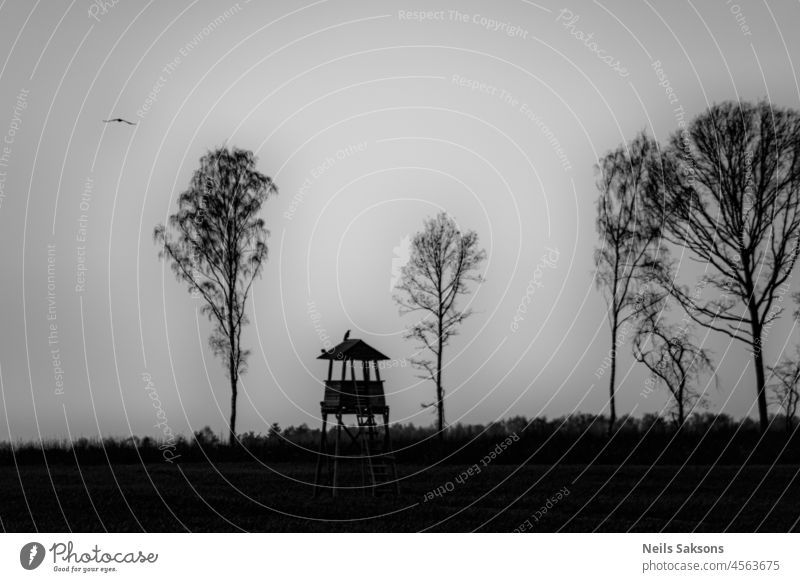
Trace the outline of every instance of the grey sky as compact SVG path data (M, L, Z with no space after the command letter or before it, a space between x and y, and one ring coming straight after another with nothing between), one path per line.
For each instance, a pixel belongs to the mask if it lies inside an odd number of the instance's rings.
M316 425L325 365L315 360L325 335L337 342L347 329L399 361L414 355L389 291L398 245L429 216L444 208L465 228L476 229L489 256L485 282L471 300L476 312L451 345L445 377L448 422L482 423L516 414L529 416L601 411L607 400L607 377L595 377L610 344L604 304L593 284L591 256L595 242L593 166L597 157L645 127L661 139L715 100L769 98L778 105L796 107L800 93L792 61L800 61L799 5L787 2L523 2L133 2L36 2L9 0L0 5L0 229L3 301L0 364L2 372L0 439L156 433L155 391L171 430L224 429L230 400L222 368L207 346L208 322L197 317L198 305L157 258L151 231L173 208L204 151L224 143L256 151L260 170L274 179L281 192L263 210L271 234L269 263L254 290L245 342L253 351L240 398L239 430L265 431L269 423ZM720 389L711 388L714 408L739 416L750 413L754 395L751 360L741 346L700 330L720 369ZM430 425L434 417L419 404L431 400L433 388L403 366L385 372L393 420ZM662 395L640 396L646 376L623 348L618 411L641 413L662 408ZM797 339L788 317L767 333L767 361L773 361ZM139 125L101 124L108 117L124 117ZM519 310L525 293L532 295L530 308Z

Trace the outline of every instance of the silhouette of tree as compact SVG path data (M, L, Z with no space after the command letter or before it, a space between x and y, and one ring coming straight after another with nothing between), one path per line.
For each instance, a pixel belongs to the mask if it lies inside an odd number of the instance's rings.
M478 235L473 231L461 232L453 219L443 212L426 220L422 231L414 235L411 245L411 254L408 262L403 268L394 298L403 315L414 312L424 313L423 319L409 327L406 336L422 343L421 348L429 351L433 356L433 360L418 358L412 360L412 365L427 372L422 378L434 381L436 386L436 403L422 405L436 407L439 439L444 439L444 390L442 382L443 351L453 336L457 334L457 327L473 312L469 310L459 311L456 306L457 297L469 292L468 285L469 281L478 282L483 280L477 271L485 257L485 251L478 248Z
M770 369L777 382L769 386L774 400L785 415L785 428L788 434L792 432L795 418L800 402L800 347L797 347L794 359L786 358Z
M154 239L161 247L159 257L166 257L176 277L188 284L189 291L197 294L205 301L201 312L209 317L214 326L209 342L212 349L226 364L231 389L230 444L236 443L236 410L238 377L245 372L249 351L241 349L241 331L248 321L245 312L245 305L254 280L260 273L267 256L267 232L263 220L258 216L265 199L278 191L271 179L256 170L256 159L252 152L235 148L231 150L224 147L204 154L191 180L189 188L179 196L177 212L169 217L168 228L159 223L154 230Z
M271 441L278 442L276 443L282 444L283 442L280 425L276 422L273 422L269 428L267 438Z
M636 333L633 339L633 354L635 359L644 364L667 389L671 395L674 412L673 419L677 428L683 427L689 412L696 408L703 400L696 386L706 374L713 375L714 369L707 351L692 343L689 327L680 328L665 322L663 318L664 310L659 302L645 312L639 319Z
M644 208L647 188L651 179L648 162L654 155L657 147L651 138L642 133L633 140L606 154L599 162L597 168L599 175L596 184L600 194L597 203L596 227L600 237L600 244L595 249L596 285L602 292L607 305L611 337L609 360L609 435L613 432L616 421L616 364L618 348L627 335L619 333L630 325L633 318L648 304L640 291L645 290L654 263L659 260L659 228Z
M664 237L707 268L693 291L677 283L670 268L664 273L663 282L695 322L743 342L753 352L760 429L765 432L768 427L765 370L762 347L764 331L783 311L777 298L782 296L796 261L800 231L800 117L795 110L777 108L766 102L756 104L726 102L713 106L693 120L686 129L674 134L653 171L660 173L659 188L654 191L649 207L657 220L663 223ZM722 294L709 299L703 295L707 286Z
M194 432L194 439L197 444L204 447L213 447L219 445L219 439L217 436L209 426L205 426L202 430Z

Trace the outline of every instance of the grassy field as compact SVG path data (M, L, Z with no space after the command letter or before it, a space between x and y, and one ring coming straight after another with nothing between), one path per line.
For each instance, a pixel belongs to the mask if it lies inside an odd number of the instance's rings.
M800 530L800 466L703 467L637 466L528 466L490 465L477 474L456 480L468 466L415 467L401 464L401 496L367 498L352 490L334 500L328 495L312 500L313 465L284 463L263 466L253 463L206 463L130 465L77 467L66 465L50 466L0 467L0 518L4 531L266 531L273 532L316 531L512 531L529 519L530 531L676 531L754 531L783 532ZM570 493L552 503L546 513L535 514L560 491ZM440 487L451 489L439 496L428 493Z

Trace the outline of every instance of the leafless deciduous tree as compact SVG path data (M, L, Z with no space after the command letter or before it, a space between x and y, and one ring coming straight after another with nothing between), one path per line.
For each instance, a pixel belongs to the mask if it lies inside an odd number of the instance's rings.
M757 403L761 431L768 429L765 369L762 346L765 330L784 310L777 299L786 293L789 278L796 262L800 229L800 117L795 110L777 108L766 102L755 104L727 102L713 106L691 122L686 129L675 133L651 173L660 173L658 190L653 193L649 207L658 221L662 221L664 236L706 269L693 291L677 282L673 273L664 273L663 281L691 318L702 325L744 342L752 352L755 366Z
M607 154L599 161L597 185L600 195L597 202L597 216L596 225L600 238L599 246L595 248L596 285L603 293L607 306L611 337L609 391L609 435L613 432L616 421L616 364L621 328L629 323L649 302L641 292L646 284L654 263L659 260L659 233L658 224L649 213L645 212L645 201L650 180L648 161L655 155L657 145L643 133Z
M698 386L705 377L714 375L714 368L707 351L693 343L689 328L682 328L664 321L664 311L656 308L650 308L639 319L636 333L633 340L633 354L635 359L645 365L650 371L670 393L673 412L673 419L678 428L683 426L688 414L703 402L702 393L698 391Z
M247 320L245 306L253 283L267 258L267 229L259 214L264 201L277 190L271 179L256 170L256 160L252 152L238 149L220 148L203 156L187 190L179 196L177 212L169 217L168 226L161 224L154 228L154 239L160 247L159 256L168 259L176 278L188 284L190 292L197 293L205 301L201 311L215 324L209 341L214 353L225 361L231 389L230 444L236 443L236 413L238 378L246 369L248 350L242 350L241 331Z
M394 298L402 314L420 312L424 318L409 327L407 337L421 342L421 348L431 353L434 359L416 358L411 361L414 366L425 371L424 378L432 380L436 386L436 399L435 403L439 438L443 440L445 423L444 410L444 389L442 383L443 351L457 331L458 326L473 312L469 309L459 310L456 304L457 297L469 293L468 282L479 282L483 279L478 271L486 253L478 247L478 235L473 231L462 232L451 217L443 212L425 221L423 230L412 237L410 260L403 268L401 278Z

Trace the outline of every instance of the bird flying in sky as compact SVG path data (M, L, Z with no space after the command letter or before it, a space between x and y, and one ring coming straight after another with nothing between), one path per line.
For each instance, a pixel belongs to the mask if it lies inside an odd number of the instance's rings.
M124 123L130 125L136 125L136 123L131 122L121 118L115 118L113 119L103 120L104 123L117 122Z

